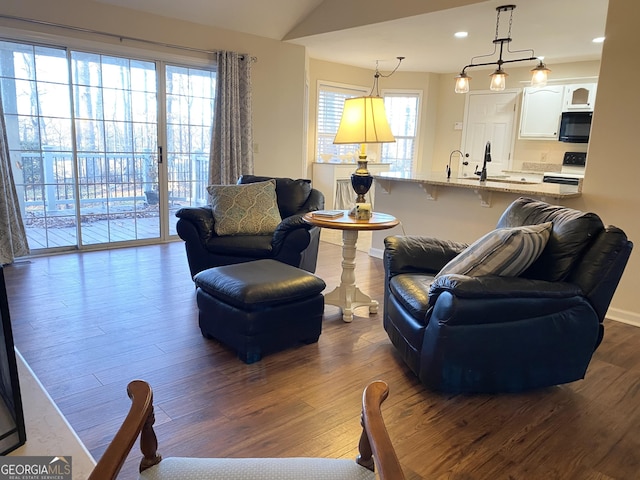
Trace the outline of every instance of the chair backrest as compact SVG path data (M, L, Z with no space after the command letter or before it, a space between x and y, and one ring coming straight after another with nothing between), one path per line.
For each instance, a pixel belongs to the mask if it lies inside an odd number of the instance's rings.
M591 303L602 323L615 291L621 278L632 250L633 244L622 230L613 226L608 226L598 235L566 280L579 286Z
M140 436L140 446L143 456L140 465L141 472L161 462L162 458L157 452L157 439L154 431L153 394L149 384L141 380L133 380L127 387L128 394L132 401L131 408L123 423L89 477L89 480L115 480L138 436ZM380 480L404 480L404 475L384 423L381 411L381 405L387 397L389 390L387 384L382 381L374 381L365 388L363 394L361 423L363 428L358 447L359 454L355 462L373 471L375 465Z
M497 224L498 228L540 224L547 222L554 222L548 242L539 258L523 273L521 277L551 281L562 281L569 277L571 271L593 241L604 228L602 221L596 214L584 212L566 207L551 205L547 203L527 198L519 198L510 205L502 215Z
M605 315L633 248L633 244L621 229L613 226L605 227L599 217L595 214L525 198L519 198L506 209L498 223L498 227L509 227L536 224L552 221L553 225L550 238L541 256L522 276L528 278L552 281L565 281L578 285L602 321Z
M305 179L295 179L280 177L275 177L248 175L242 175L238 180L237 184L245 184L271 180L275 178L276 184L276 191L278 207L282 218L286 218L299 212L307 201L312 190L311 180Z
M118 431L112 440L90 475L88 480L109 480L116 479L129 453L141 432L145 432L144 438L141 437L141 448L144 456L143 461L148 463L147 456L153 459L153 454L148 452L157 450L157 443L152 426L154 422L152 390L147 382L136 380L129 383L127 391L132 402L129 412ZM161 456L156 456L156 464L161 460Z

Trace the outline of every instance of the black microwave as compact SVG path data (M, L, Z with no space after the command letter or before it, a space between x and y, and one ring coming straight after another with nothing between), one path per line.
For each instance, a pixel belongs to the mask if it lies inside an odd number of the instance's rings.
M590 129L593 112L563 112L561 118L559 134L559 141L571 143L587 143L589 140Z

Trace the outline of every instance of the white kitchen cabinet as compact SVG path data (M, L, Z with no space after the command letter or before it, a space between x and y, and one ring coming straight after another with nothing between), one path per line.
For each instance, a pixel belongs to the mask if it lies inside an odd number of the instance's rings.
M351 176L357 168L357 164L353 163L321 163L317 162L313 164L313 177L312 181L313 187L317 189L323 193L325 197L325 208L328 209L343 207L343 205L334 206L339 187L338 181L350 181ZM370 173L374 176L389 170L391 164L385 163L368 163L367 168ZM374 187L372 186L369 193L371 196L371 204L373 200ZM352 189L354 203L356 195Z
M563 107L563 99L565 91L565 85L552 85L541 88L529 87L524 88L522 103L519 136L520 139L534 140L548 140L557 139L560 119Z
M595 100L597 87L597 83L586 83L584 84L577 84L565 85L564 100L563 111L593 111Z

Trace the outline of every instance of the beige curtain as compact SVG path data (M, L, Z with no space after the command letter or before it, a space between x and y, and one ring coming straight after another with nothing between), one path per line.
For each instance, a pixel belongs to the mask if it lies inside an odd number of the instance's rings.
M12 263L15 258L29 254L28 242L21 214L18 198L13 179L8 141L7 137L1 91L0 89L0 264Z
M253 174L252 126L251 117L251 56L230 52L219 52L217 62L215 111L209 167L209 184L234 184L242 174Z

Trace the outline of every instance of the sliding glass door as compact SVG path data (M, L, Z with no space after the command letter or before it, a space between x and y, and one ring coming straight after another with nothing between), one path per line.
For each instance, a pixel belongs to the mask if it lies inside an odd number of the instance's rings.
M214 109L215 75L214 71L171 65L166 67L166 108L167 120L166 158L168 182L168 195L169 233L174 236L176 219L175 212L184 205L200 206L208 204L208 192L207 194L209 155Z
M174 212L182 206L202 204L207 180L208 153L213 112L215 73L211 70L169 65L159 62L13 42L0 42L0 81L14 180L17 188L31 250L67 249L123 242L152 242L175 233Z
M71 52L72 91L74 112L75 144L81 239L83 245L154 238L160 237L159 202L150 196L150 191L157 193L158 165L156 157L158 145L157 84L155 63L82 52Z

